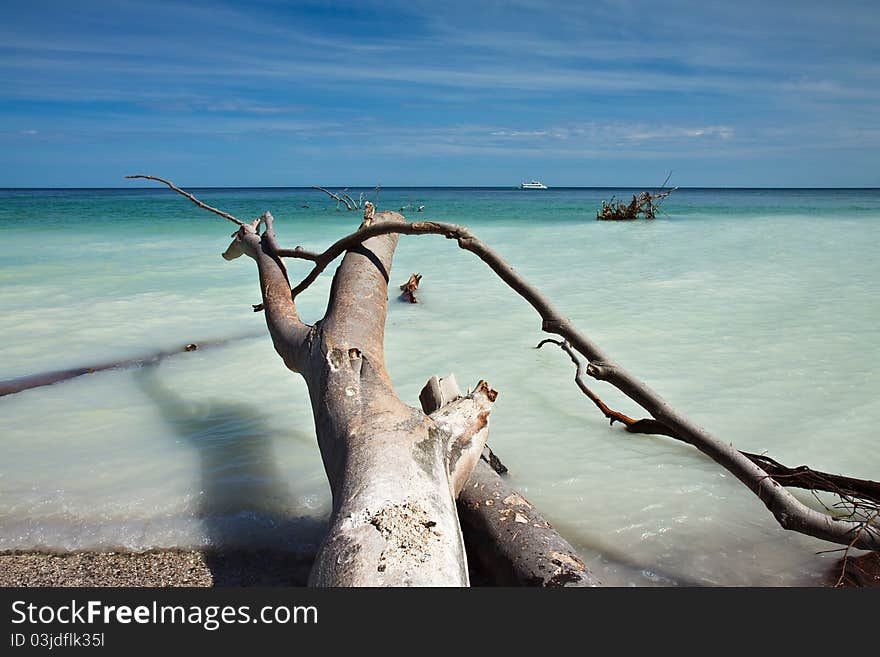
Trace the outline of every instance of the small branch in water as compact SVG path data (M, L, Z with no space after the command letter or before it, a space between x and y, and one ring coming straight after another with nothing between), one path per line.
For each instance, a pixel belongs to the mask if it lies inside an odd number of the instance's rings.
M17 393L34 388L46 386L65 381L85 375L113 369L122 369L140 366L179 354L211 347L221 346L234 341L262 336L262 333L251 333L221 340L193 342L177 349L160 351L144 356L136 358L119 360L63 370L53 371L24 376L0 382L0 397Z
M768 477L785 486L834 493L849 504L863 506L858 500L867 501L869 507L880 503L880 482L859 479L817 471L803 465L791 469L767 456L741 451L740 453L762 469ZM549 338L541 341L535 348L539 348L548 343L555 344L568 354L576 368L575 382L584 394L599 408L612 424L616 421L621 422L629 433L663 435L687 442L665 425L653 419L636 420L605 405L600 398L587 387L583 381L584 366L568 342ZM864 528L860 527L853 541L858 540ZM867 522L873 522L876 514Z
M418 303L415 293L419 286L422 276L418 273L413 273L406 283L400 285L399 288L402 292L400 296L401 300L406 301L413 304Z

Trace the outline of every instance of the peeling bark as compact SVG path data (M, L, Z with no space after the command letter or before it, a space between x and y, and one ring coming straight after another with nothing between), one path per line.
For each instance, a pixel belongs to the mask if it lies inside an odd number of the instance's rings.
M470 555L478 561L484 571L490 574L496 584L512 586L567 587L587 587L600 586L600 582L584 563L570 543L564 539L527 499L511 487L484 461L480 459L459 497L459 514Z

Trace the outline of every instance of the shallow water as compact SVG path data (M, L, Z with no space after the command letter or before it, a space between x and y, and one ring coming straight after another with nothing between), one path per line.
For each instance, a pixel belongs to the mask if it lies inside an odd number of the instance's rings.
M264 334L263 316L250 311L261 295L251 261L220 259L233 227L165 190L0 190L0 379L144 354L197 341L253 334L220 347L173 356L154 367L105 372L0 398L0 550L236 546L264 546L309 551L319 539L330 501L303 381L285 370ZM877 300L880 193L873 190L679 190L665 205L668 214L651 223L595 222L595 208L612 190L503 190L383 189L380 206L426 205L415 217L467 223L543 291L602 347L696 421L743 450L767 453L783 463L878 479L880 459L872 438L880 410L880 305ZM758 499L719 467L688 446L665 438L630 435L608 424L575 388L568 358L556 349L533 350L542 336L537 315L474 258L441 237L403 237L390 279L400 284L414 271L424 275L419 305L391 303L386 340L388 365L400 397L413 404L428 377L453 371L463 387L485 377L501 392L492 417L492 445L510 468L513 481L575 545L604 582L615 584L816 584L839 555L815 553L836 546L782 531ZM281 243L318 248L356 227L357 219L312 190L210 190L197 191L202 199L244 218L272 209ZM321 316L332 271L299 299L307 322ZM594 388L610 405L638 417L635 406L598 382ZM300 263L291 265L292 277L307 270Z

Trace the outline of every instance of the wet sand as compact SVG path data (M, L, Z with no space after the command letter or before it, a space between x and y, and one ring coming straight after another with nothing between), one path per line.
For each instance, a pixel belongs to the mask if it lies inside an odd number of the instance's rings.
M200 587L223 586L305 586L313 560L288 553L270 552L215 552L163 550L138 553L98 552L58 553L0 553L0 587Z
M267 551L249 552L229 552L157 550L140 553L100 552L55 553L23 552L0 553L0 587L193 587L306 586L313 559L289 553ZM840 583L846 587L880 587L880 553L864 553L848 558L846 575ZM837 561L827 574L825 585L833 588L840 578L842 562ZM483 573L471 563L471 583L475 586L492 586Z

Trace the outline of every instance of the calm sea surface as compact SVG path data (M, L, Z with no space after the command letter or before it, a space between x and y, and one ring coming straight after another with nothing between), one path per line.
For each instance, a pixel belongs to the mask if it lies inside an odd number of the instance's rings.
M261 299L254 266L246 257L229 263L220 258L234 226L164 189L123 190L0 190L0 379L130 357L200 341L250 335L220 347L174 356L153 367L103 372L0 399L0 549L142 549L210 545L311 550L319 539L330 503L304 382L284 368L266 336L263 316L250 310ZM876 429L880 414L880 192L873 190L679 190L664 205L668 215L646 223L603 223L594 219L599 202L622 190L384 189L379 207L426 206L413 217L467 223L610 353L693 419L741 449L766 453L784 463L880 479ZM454 372L463 388L485 377L501 393L492 416L491 444L511 470L513 483L543 510L605 582L619 585L674 584L785 585L818 583L839 555L816 553L836 546L783 531L756 497L723 470L690 447L666 438L630 435L606 422L573 385L571 363L560 350L531 348L542 338L538 317L479 261L442 237L403 237L390 279L399 285L414 271L423 275L420 305L391 302L386 340L388 366L400 397L412 404L429 376ZM303 189L207 189L195 191L204 201L247 219L271 209L282 244L320 248L358 226L356 214L336 211L332 200ZM298 300L303 317L311 322L323 314L331 270ZM638 417L638 408L602 383L594 388L609 404ZM291 277L306 273L305 263L291 263Z

